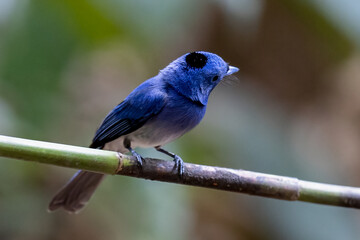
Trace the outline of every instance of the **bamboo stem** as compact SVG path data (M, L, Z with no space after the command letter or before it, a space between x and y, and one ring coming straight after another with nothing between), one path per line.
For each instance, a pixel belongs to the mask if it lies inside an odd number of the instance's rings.
M145 158L142 169L139 169L136 161L133 157L115 152L44 142L17 138L0 135L0 156L16 159L31 161L107 174L117 174L159 181L168 182L235 192L292 201L301 201L329 205L356 208L360 208L360 188L334 185L299 180L294 178L247 171L185 163L183 178L179 178L173 162L156 159Z

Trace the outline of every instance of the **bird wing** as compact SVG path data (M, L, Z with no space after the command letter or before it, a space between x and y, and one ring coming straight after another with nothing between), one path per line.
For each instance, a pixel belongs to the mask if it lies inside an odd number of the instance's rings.
M97 131L90 147L93 148L102 148L106 143L114 140L119 137L130 133L138 129L146 123L150 118L159 113L165 104L165 94L142 86L142 87L136 89L122 102L113 109L107 116Z

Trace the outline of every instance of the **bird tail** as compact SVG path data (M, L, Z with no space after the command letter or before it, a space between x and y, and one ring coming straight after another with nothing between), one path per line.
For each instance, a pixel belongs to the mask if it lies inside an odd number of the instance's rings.
M53 211L61 207L71 213L76 213L84 207L89 200L100 183L104 179L105 175L103 174L84 171L81 170L76 173L64 187L54 196L49 205L48 208L49 211Z

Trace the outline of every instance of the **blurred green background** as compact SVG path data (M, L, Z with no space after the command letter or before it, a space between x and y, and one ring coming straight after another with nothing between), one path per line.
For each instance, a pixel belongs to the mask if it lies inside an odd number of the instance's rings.
M243 169L295 177L306 180L355 186L360 186L360 54L360 4L357 0L329 1L280 0L174 1L69 0L57 1L35 0L0 0L0 134L84 146L88 146L97 128L106 114L141 82L157 74L159 70L184 53L196 50L213 51L241 70L237 79L217 87L210 98L206 117L198 127L167 147L189 162ZM75 171L56 167L0 158L0 240L85 239L175 239L230 239L357 239L360 234L360 212L356 210L295 202L288 202L219 191L142 180L119 176L106 178L85 210L76 216L60 211L48 214L46 208L50 199ZM151 150L138 150L146 156L163 157Z

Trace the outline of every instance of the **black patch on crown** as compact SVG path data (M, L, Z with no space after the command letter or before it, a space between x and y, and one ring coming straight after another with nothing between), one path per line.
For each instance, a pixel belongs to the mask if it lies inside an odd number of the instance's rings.
M195 52L192 52L187 55L185 59L187 64L191 67L194 68L203 68L206 64L208 59L207 58L204 54L199 53Z

